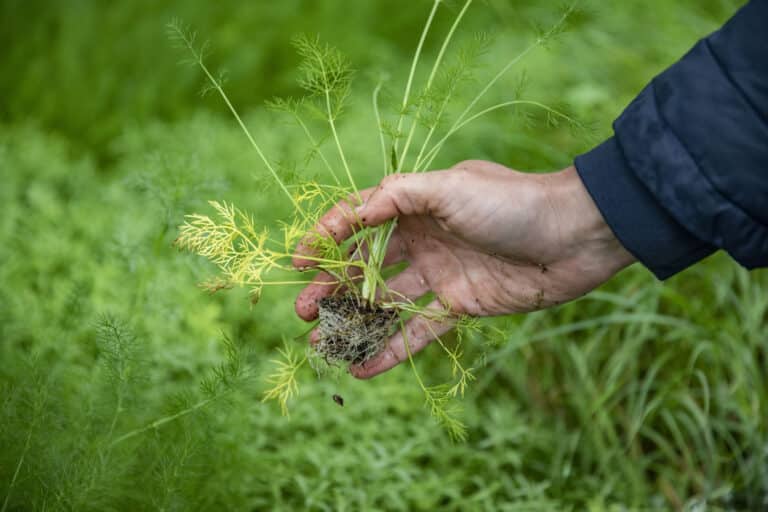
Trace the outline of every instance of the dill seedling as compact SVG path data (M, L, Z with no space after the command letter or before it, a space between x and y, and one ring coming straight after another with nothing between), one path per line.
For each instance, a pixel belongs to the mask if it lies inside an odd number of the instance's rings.
M299 84L306 94L305 98L274 99L267 104L273 110L287 114L298 125L310 146L310 156L317 156L332 183L308 180L289 186L270 161L230 101L219 78L212 74L205 62L209 45L197 43L196 34L175 20L168 25L169 36L192 55L190 61L201 69L207 80L206 88L219 94L276 184L293 206L293 217L283 222L277 230L258 225L252 216L225 202L209 202L217 216L188 214L175 245L207 258L219 267L221 275L202 286L211 292L236 286L248 286L253 304L258 301L263 287L310 283L303 279L276 277L292 271L291 256L297 243L311 235L312 254L304 257L332 277L325 285L346 290L346 295L321 300L318 354L329 363L364 362L382 349L393 329L399 325L405 335L403 316L420 315L436 321L455 323L478 329L471 319L456 318L449 309L434 310L401 297L388 289L382 273L386 248L398 223L395 219L373 229L359 228L353 243L367 245L369 255L361 259L355 250L351 255L328 234L312 232L320 214L341 200L355 205L362 200L337 125L347 106L353 75L349 61L337 50L314 38L301 35L292 41L301 59ZM444 38L423 84L417 84L417 70L421 68L423 50L442 0L434 0L418 41L399 106L391 118L382 114L379 102L383 83L377 84L372 93L372 106L377 123L374 132L382 151L381 176L406 172L422 172L430 168L450 137L484 115L503 108L532 107L543 110L549 119L578 124L573 118L542 103L519 98L483 107L480 103L495 84L529 54L561 32L574 8L569 6L553 26L540 32L531 44L504 64L450 122L447 116L462 87L471 81L473 68L489 44L486 35L477 36L451 59L447 56L453 39L473 0L465 0ZM405 341L409 361L426 400L429 411L454 439L465 439L466 429L457 417L459 408L455 401L462 396L475 374L461 363L461 335L453 348L436 336L437 341L451 362L453 382L427 387L413 362L409 344ZM267 383L270 387L264 394L264 400L277 400L286 415L289 400L298 393L297 372L311 358L298 356L286 344ZM328 132L318 136L307 119L321 120ZM335 155L325 154L320 142L330 138Z

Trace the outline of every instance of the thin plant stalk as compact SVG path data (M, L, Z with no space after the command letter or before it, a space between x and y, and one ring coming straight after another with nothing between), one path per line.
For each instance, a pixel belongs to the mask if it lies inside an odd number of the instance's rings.
M359 188L356 185L345 156L337 131L330 98L330 91L328 87L325 87L325 100L328 116L327 120L328 120L337 149L348 179L359 201L360 199ZM325 80L327 81L326 69L321 60L320 60L322 72Z
M196 49L194 45L193 37L186 33L182 26L177 22L171 22L168 27L174 37L183 42L193 56L197 65L201 68L211 85L217 92L223 100L232 114L251 145L274 179L283 192L289 199L296 210L303 218L307 218L303 210L271 164L234 107L228 96L223 89L220 80L216 79L205 64L203 50Z
M383 164L383 172L385 176L389 174L388 169L389 168L387 160L386 143L385 143L378 100L378 97L383 84L379 82L374 89L372 95L372 104L377 126L377 130L380 142L382 152Z
M318 143L304 122L298 114L294 113L294 117L296 121L302 129L305 135L308 139L319 156L335 182L340 187L341 183L333 168L321 150Z
M473 0L467 0L459 13L456 17L449 31L442 44L437 57L433 65L425 87L425 93L429 91L440 67L446 51L451 41L456 30ZM408 150L415 133L423 106L423 102L421 102L418 108L410 129L404 148L398 160L398 168L396 172L401 172L408 153Z
M151 430L156 429L177 419L195 412L205 407L230 392L226 391L220 394L203 400L185 409L178 412L153 421L145 426L128 432L115 439L110 444L111 448L127 440Z
M559 20L544 34L540 35L537 39L520 53L512 59L503 67L494 76L469 103L456 120L449 130L449 133L454 133L462 123L475 106L485 95L508 71L533 50L544 43L548 38L560 28L573 11L574 6L572 4L563 14Z
M19 475L30 446L33 429L34 428L30 427L25 443L24 448L17 464L6 494L2 507L0 507L0 512L5 512L10 502L11 494Z
M377 274L380 274L381 267L388 242L394 229L394 221L389 221L377 229L370 247L368 265L364 274L364 279L361 290L364 298L371 302L375 300L377 286L376 281ZM417 66L419 62L423 46L438 8L442 0L435 0L433 4L422 32L412 61L404 93L403 100L395 132L395 139L393 143L393 151L397 158L399 141L399 135L404 119ZM398 158L396 169L392 170L399 173L402 159Z
M407 81L402 104L395 132L395 139L393 145L395 154L397 155L399 143L398 144L399 134L403 123L413 81L420 57L423 46L439 5L442 0L435 0L427 20L421 34L414 56Z
M507 107L525 105L541 108L550 114L565 120L570 123L574 124L578 124L576 120L564 113L550 107L540 102L529 100L512 100L494 105L476 113L452 127L427 153L424 158L423 166L418 166L413 170L420 171L428 169L444 144L450 136L454 134L473 121L491 112Z
M396 222L390 221L377 230L371 250L371 256L369 260L369 265L372 269L371 273L380 273L384 255L389 242L396 226ZM412 64L404 95L402 111L398 122L397 133L399 133L404 116L416 67L418 63L423 45L429 30L440 0L436 0L421 36ZM425 91L429 91L440 67L446 51L456 30L473 0L467 0L452 25L442 44L427 80ZM401 173L418 121L424 102L420 103L402 152L397 159L397 168L392 172ZM366 277L363 286L363 296L370 301L375 300L376 290L376 284ZM381 130L379 130L386 171L386 151ZM378 106L374 98L374 111L380 126ZM377 95L379 86L374 93L375 99ZM397 156L397 143L395 143L395 153Z

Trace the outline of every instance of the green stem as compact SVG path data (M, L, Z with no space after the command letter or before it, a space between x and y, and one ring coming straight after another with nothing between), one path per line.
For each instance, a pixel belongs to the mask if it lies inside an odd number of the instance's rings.
M110 439L112 436L117 423L118 418L122 410L122 405L123 399L122 392L119 392L118 398L115 410L108 434L107 438Z
M379 228L370 247L369 261L364 271L364 279L361 290L364 298L371 302L375 300L377 285L389 241L396 226L396 222L389 222ZM435 0L419 40L412 62L404 94L403 101L395 133L394 149L396 156L398 152L398 138L405 116L405 111L407 107L414 78L424 44L439 5L442 0ZM459 23L472 1L468 0L457 17L442 45L427 81L426 90L429 90L431 86L449 43ZM404 160L413 137L422 105L419 105L417 116L412 125L402 153L397 157L397 168L392 170L397 173L401 172ZM376 99L379 87L377 88L374 95L374 110L380 127L380 121ZM382 136L381 141L386 173L387 163L386 151Z
M203 50L197 50L194 46L194 37L189 35L178 24L173 24L169 26L174 33L184 44L193 56L196 64L200 67L211 84L221 97L236 120L241 129L248 139L250 143L276 182L295 208L306 221L307 217L304 212L277 173L259 146L225 93L220 83L211 73L205 64Z
M7 508L10 501L11 493L19 474L25 458L28 452L31 440L33 429L34 428L30 427L25 443L23 451L17 464L11 481L8 488L7 493L4 500L2 508L0 508L0 512L5 512Z
M472 100L459 116L449 131L449 133L455 132L458 126L462 124L465 118L474 107L496 83L499 79L507 73L510 69L535 48L543 44L565 21L572 12L574 7L572 4L563 14L559 20L544 34L540 36L530 45L519 54L509 61L483 88ZM429 166L436 155L433 155L425 167Z
M298 114L293 113L295 119L302 129L308 139L330 173L332 177L338 186L341 186L341 183L335 172L323 153L320 149L319 145L312 135L308 128L304 122Z
M328 115L327 119L329 123L334 140L341 160L349 181L356 195L360 200L360 194L350 171L337 131L335 124L335 118L332 107L330 97L330 90L328 86L328 79L322 59L318 59L320 64L324 82L325 83L324 92L327 113Z
M369 246L369 257L368 262L363 271L364 275L364 279L361 290L363 297L371 303L375 302L378 282L381 278L381 271L389 242L397 224L397 219L393 219L385 223L377 228L372 242Z
M161 418L150 423L144 427L131 431L115 439L109 446L112 447L134 437L150 430L156 429L164 425L177 419L192 413L206 406L210 403L224 396L227 392L223 393L201 401L188 408L171 415Z
M411 66L407 82L400 114L395 132L395 139L394 143L395 153L397 154L399 147L398 138L403 123L415 72L423 46L438 7L442 0L434 0L434 2L426 23L422 32L420 38ZM398 169L402 159L398 157Z
M372 99L373 109L377 125L377 130L379 137L382 152L384 175L388 175L388 162L383 130L378 102L378 97L382 86L382 82L379 82L373 92Z
M497 104L482 110L465 119L460 122L457 121L444 137L439 140L427 153L425 157L424 164L420 170L417 166L416 171L425 170L430 166L442 147L449 137L471 122L493 111L510 106L525 105L535 106L544 110L571 123L578 124L576 120L565 114L542 103L537 101L525 100L513 100Z
M225 103L260 158L276 182L284 193L289 199L295 208L303 218L308 219L303 210L290 192L269 161L247 127L230 101L228 97L219 83L213 76L203 62L199 59L198 63Z
M470 6L473 0L467 0L462 9L457 16L442 44L427 81L425 89L425 93L429 91L442 61L445 53L449 44L452 39L455 32L466 12ZM423 102L420 102L415 118L412 123L403 151L399 158L397 172L401 171L417 126L423 106Z

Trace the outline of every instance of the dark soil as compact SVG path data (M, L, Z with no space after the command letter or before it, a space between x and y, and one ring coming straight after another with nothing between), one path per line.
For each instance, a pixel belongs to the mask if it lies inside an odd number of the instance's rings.
M322 298L319 303L319 323L318 328L321 335L315 349L330 362L346 362L359 364L368 360L379 352L384 347L397 318L397 313L393 310L383 308L375 304L371 304L354 294L347 294Z

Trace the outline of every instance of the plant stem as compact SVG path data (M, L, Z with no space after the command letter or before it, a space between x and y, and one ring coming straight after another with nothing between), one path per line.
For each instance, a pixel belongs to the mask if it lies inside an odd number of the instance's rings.
M119 415L122 411L123 396L121 391L118 395L118 399L113 417L108 434L107 439L111 438L117 423Z
M308 128L304 122L298 114L294 113L294 117L297 122L300 126L312 145L316 150L317 154L318 154L334 180L338 186L342 186L341 185L340 181L332 167L321 150L320 151L319 145L314 138Z
M389 241L396 226L396 222L389 222L377 230L370 252L368 266L372 270L366 271L362 289L363 297L372 302L376 299L377 278L380 274ZM434 4L424 28L415 53L405 90L402 108L395 134L399 134L403 122L416 68L418 64L423 45L439 4L441 0L436 0ZM425 92L430 90L448 46L459 24L473 0L467 0L456 18L442 44L437 57L433 65L425 87ZM402 153L398 155L397 168L392 171L396 173L401 172L411 143L414 136L424 102L420 102L415 118L412 123ZM374 111L380 127L380 118L376 99L380 88L380 84L374 91ZM386 150L381 130L379 129L386 176L387 162ZM397 155L397 138L394 151Z
M423 46L438 7L442 0L435 0L419 40L412 62L401 108L395 133L394 147L396 155L399 148L398 140L400 131L403 123L412 85L413 80ZM402 159L398 157L398 169Z
M377 229L373 241L369 245L369 255L368 264L364 270L364 279L361 290L364 298L371 302L375 300L377 286L376 282L380 272L387 244L395 225L389 222ZM397 158L397 166L394 172L400 172L402 165L403 157L398 155L399 142L398 138L404 120L416 69L418 65L423 46L438 8L442 0L434 0L433 4L419 40L410 68L394 138L393 150ZM378 108L374 99L374 110L379 121ZM387 165L386 151L383 147L385 166L385 176ZM410 134L406 146L406 150L410 140ZM376 90L374 98L378 93Z
M372 244L370 246L368 263L363 270L364 280L361 289L362 296L371 303L375 302L377 287L377 283L381 278L381 270L388 245L398 221L394 219L386 222L377 228L374 237Z
M0 512L5 512L7 508L10 501L11 493L19 474L25 458L28 452L31 441L33 431L33 427L30 427L25 443L24 448L18 462L11 481L8 488L2 507L0 508Z
M466 12L470 6L473 0L467 0L454 21L449 31L442 44L427 81L425 88L425 93L430 90L433 82L448 46L455 32ZM416 115L413 121L404 147L402 153L399 158L397 172L401 171L417 126L423 106L423 100L419 105ZM447 103L447 98L443 106Z
M388 173L388 162L383 130L378 102L378 97L382 86L382 82L379 82L375 88L372 95L372 103L376 121L377 123L377 130L379 137L382 152L383 162L383 168L385 177Z
M496 83L502 77L517 63L533 50L544 43L566 20L573 10L574 6L572 4L563 14L559 20L544 34L539 36L536 40L511 60L487 83L462 112L449 130L449 134L455 132L458 128L464 122L465 118L474 107ZM436 153L432 155L425 167L429 166L436 155ZM440 147L436 145L438 152Z
M429 150L425 156L424 165L419 169L418 164L415 171L425 170L429 167L443 145L449 137L471 122L482 116L499 109L511 106L524 105L534 106L542 109L573 124L579 124L576 120L569 116L538 101L526 100L512 100L494 105L476 113L459 123L455 123L453 127Z
M318 59L326 86L324 88L324 93L326 106L328 117L327 117L336 146L341 160L349 181L356 195L360 199L359 191L356 185L345 156L337 131L335 124L335 118L331 104L330 95L330 90L327 85L328 79L325 67L323 63L322 59Z
M212 75L201 59L198 63L219 94L222 98L244 133L262 161L265 165L281 189L291 202L296 210L303 218L307 218L306 214L290 192L269 161L247 127L230 101L228 97L219 83Z
M167 423L171 422L179 418L194 412L206 406L210 403L220 398L228 393L228 391L201 401L188 408L171 415L156 420L141 428L133 430L117 438L110 443L110 448L127 440L150 430L156 429Z
M269 161L247 127L230 101L221 84L212 74L204 63L204 49L195 49L194 42L194 35L187 34L183 28L176 23L172 23L168 27L178 39L183 42L194 58L195 62L202 70L212 86L219 94L236 120L242 130L266 167L281 189L302 217L306 220L307 217L303 210L290 192Z

